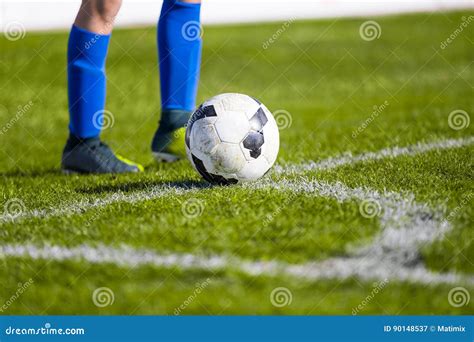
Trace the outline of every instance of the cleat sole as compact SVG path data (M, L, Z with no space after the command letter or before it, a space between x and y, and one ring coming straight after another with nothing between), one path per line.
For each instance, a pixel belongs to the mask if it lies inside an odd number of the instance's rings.
M182 158L178 156L173 154L161 152L152 152L153 156L157 162L167 162L165 163L175 162L181 159Z

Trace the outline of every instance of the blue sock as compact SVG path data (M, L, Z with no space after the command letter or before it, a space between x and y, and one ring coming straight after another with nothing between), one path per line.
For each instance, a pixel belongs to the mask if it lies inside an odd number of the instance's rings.
M71 135L80 138L91 138L99 136L101 130L102 116L105 105L106 88L105 65L106 57L109 43L110 35L103 35L87 31L74 25L71 30L69 38L67 60L68 58L68 90L70 121L69 128Z
M164 0L158 25L158 41L161 93L162 108L163 112L177 111L184 111L189 112L193 110L195 106L198 84L202 42L200 35L201 31L200 24L200 11L201 5L181 2L176 0ZM166 118L162 117L162 122Z

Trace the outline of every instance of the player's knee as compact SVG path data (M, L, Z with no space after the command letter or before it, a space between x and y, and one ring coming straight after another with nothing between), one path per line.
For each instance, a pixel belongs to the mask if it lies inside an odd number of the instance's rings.
M101 18L108 22L110 21L114 21L114 20L117 15L122 3L122 0L101 0L99 5L98 11Z
M88 1L93 8L92 9L93 14L99 17L102 21L107 22L113 22L120 9L123 0L84 0Z

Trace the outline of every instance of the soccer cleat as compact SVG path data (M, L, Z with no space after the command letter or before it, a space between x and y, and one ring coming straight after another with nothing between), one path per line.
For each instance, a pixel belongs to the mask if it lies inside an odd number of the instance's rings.
M62 159L62 169L64 173L96 173L100 174L109 173L124 173L139 172L143 171L143 166L113 153L109 147L98 138L80 139L70 135L63 152Z
M153 138L151 147L154 158L159 162L173 162L183 158L186 156L185 147L185 133L186 129L185 126L187 123L190 113L186 111L176 110L163 112L161 122L160 120L160 125Z
M169 133L161 134L157 131L153 140L152 147L152 153L155 159L159 162L172 162L176 161L185 157L185 145L184 141L185 131L184 127Z

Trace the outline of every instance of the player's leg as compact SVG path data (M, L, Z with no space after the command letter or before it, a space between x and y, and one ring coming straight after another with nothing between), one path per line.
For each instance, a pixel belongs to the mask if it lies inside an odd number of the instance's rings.
M158 25L158 43L162 112L159 127L152 141L152 151L157 160L164 161L173 161L184 155L184 128L195 105L198 84L202 45L200 21L200 0L164 0Z
M62 166L65 171L92 173L107 173L136 172L142 167L115 155L108 146L100 141L100 135L104 112L106 91L105 63L114 20L121 6L121 0L83 0L80 9L70 33L68 45L68 90L70 121L69 128L70 134L63 153Z

